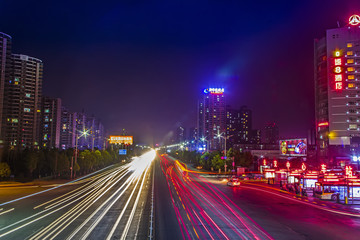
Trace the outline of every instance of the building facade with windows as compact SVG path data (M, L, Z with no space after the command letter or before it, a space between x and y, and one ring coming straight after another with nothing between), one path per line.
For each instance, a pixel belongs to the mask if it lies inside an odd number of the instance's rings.
M77 114L75 113L70 112L67 108L63 107L62 106L61 113L61 119L60 140L60 148L64 150L70 148L75 148L75 142L76 122Z
M327 30L324 38L315 41L314 48L315 97L316 135L317 158L321 161L328 162L332 164L338 164L342 159L351 158L351 154L352 145L356 145L360 136L360 32L360 23L352 20L359 18L352 16L347 24L343 27Z
M62 99L58 98L42 97L41 124L41 138L40 140L41 144L41 148L53 149L55 148L60 149L60 140L61 118L62 113L61 108L61 100Z
M226 108L224 88L208 88L203 91L201 99L199 102L199 113L198 124L199 134L200 138L205 138L209 150L223 150L225 146L225 141L223 137L226 137ZM218 138L218 134L219 135L223 136Z
M12 54L12 70L9 81L7 81L5 86L6 92L6 111L5 142L12 148L20 149L20 150L28 148L39 148L40 142L39 143L41 133L40 128L42 91L43 69L43 65L42 61L36 58L21 54Z
M0 32L0 147L3 148L5 141L5 133L7 120L6 115L7 104L6 101L6 96L7 92L5 88L10 80L12 58L11 53L11 47L12 37L4 33Z

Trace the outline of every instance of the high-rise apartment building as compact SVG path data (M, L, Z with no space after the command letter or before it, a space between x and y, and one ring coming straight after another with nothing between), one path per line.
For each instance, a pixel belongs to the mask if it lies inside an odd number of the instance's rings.
M275 145L279 143L279 129L275 122L270 122L266 124L264 130L264 143L267 144Z
M226 137L226 106L225 101L224 88L208 88L203 91L202 97L199 103L198 123L199 135L201 137L205 137L206 141L208 141L208 145L210 150L224 150L224 139L217 137L219 133L224 137Z
M43 64L41 60L26 55L18 54L12 54L12 72L10 75L10 79L5 83L6 95L6 111L5 142L13 148L19 149L32 148L39 148L41 111L41 103L43 71Z
M181 126L180 126L176 128L175 137L175 143L181 143L185 142L186 137L185 128Z
M248 107L244 106L243 105L240 109L238 118L239 120L239 125L238 140L241 143L249 143L251 139L252 129L252 112Z
M351 158L351 145L357 144L360 134L360 82L360 25L359 16L353 14L345 26L327 30L324 38L315 40L314 49L315 103L317 156L319 160L336 164L338 159Z
M61 120L60 141L60 148L62 149L75 148L75 138L77 113L73 113L68 111L69 110L64 107L62 107L61 114Z
M5 139L5 135L4 131L5 130L5 125L7 121L6 114L6 98L5 94L6 94L5 88L6 84L10 79L11 69L11 44L12 40L11 36L8 35L4 33L0 32L0 147L2 148L4 144Z
M239 109L231 109L230 106L227 106L227 134L229 141L230 145L233 144L249 143L253 142L254 137L252 135L258 132L253 131L252 126L252 112L248 107L244 106L243 106Z
M46 148L51 149L56 148L60 148L60 140L61 118L61 100L62 99L58 98L42 97L41 124L41 136L40 140L42 148Z
M89 135L87 143L89 149L95 149L93 148L102 149L104 148L105 140L104 126L102 124L98 119L93 116L87 118L87 128L89 131Z

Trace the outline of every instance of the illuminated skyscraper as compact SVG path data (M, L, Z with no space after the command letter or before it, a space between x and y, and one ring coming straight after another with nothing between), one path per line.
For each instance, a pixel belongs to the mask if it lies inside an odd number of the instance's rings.
M225 101L224 88L209 88L204 90L200 101L199 102L199 114L198 123L199 134L200 138L204 137L208 141L208 145L210 150L224 150L224 138L218 138L217 135L220 134L224 137L226 137L226 106Z
M327 30L324 38L315 41L314 50L315 101L316 131L317 152L319 161L329 161L335 164L345 157L350 158L351 154L350 150L352 145L356 143L360 136L360 69L360 25L359 16L354 15L349 20L346 26Z

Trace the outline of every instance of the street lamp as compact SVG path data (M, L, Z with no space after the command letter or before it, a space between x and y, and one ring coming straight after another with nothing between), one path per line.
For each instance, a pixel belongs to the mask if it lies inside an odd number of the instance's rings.
M209 141L205 139L207 138L203 137L200 139L202 142L206 142L206 152L208 152L208 143Z
M219 133L219 129L218 132L217 136L216 136L219 140L220 142L220 138L223 138L225 140L224 143L225 143L224 146L224 150L225 166L225 173L226 171L226 158L227 160L226 151L226 142L228 136L222 136L223 134L226 135L226 133L225 132ZM233 171L234 169L234 165L235 167L234 161L233 159Z
M77 131L75 133L75 164L77 163L78 147L78 139L82 137L83 136L85 136L86 139L86 137L89 133L90 130L86 130L82 131L78 131L81 133L79 137ZM71 167L71 176L70 176L72 180L73 174L73 162L72 160Z

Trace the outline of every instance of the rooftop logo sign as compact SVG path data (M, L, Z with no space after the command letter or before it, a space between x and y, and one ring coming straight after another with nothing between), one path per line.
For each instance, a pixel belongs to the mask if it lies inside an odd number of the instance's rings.
M219 94L223 94L224 92L224 88L207 88L209 89L204 89L204 93Z
M352 15L349 19L349 24L353 26L359 25L360 23L360 16L358 15Z

